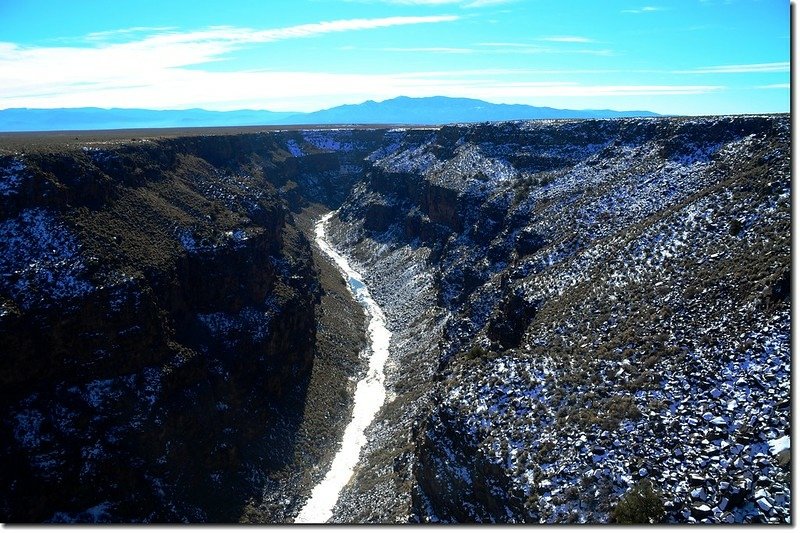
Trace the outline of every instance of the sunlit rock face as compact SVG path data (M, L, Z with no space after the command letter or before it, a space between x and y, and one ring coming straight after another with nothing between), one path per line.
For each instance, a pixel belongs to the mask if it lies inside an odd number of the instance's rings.
M432 279L436 294L429 335L420 344L437 346L438 365L419 426L411 429L413 458L400 438L384 438L397 444L394 483L412 486L412 503L398 503L392 515L363 507L386 501L386 484L367 488L378 479L380 456L375 452L374 476L359 480L364 489L353 489L343 515L384 520L534 522L606 522L622 496L641 479L651 480L665 508L661 519L670 522L783 522L789 518L789 473L783 459L768 445L789 432L789 213L789 121L786 116L538 122L453 126L427 132L398 132L393 149L372 156L375 164L340 210L340 243L365 265L376 265L372 292L397 292L411 263ZM419 315L433 303L429 299L416 308Z

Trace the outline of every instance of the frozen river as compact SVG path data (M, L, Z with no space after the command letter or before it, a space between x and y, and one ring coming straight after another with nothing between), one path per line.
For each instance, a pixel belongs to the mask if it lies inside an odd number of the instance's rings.
M295 519L295 523L323 523L329 520L342 489L350 479L366 441L365 431L384 403L386 397L384 367L389 355L389 344L391 333L386 327L386 321L383 311L373 299L360 274L351 267L345 258L341 255L327 242L325 230L328 221L334 213L332 212L323 216L315 226L315 241L320 248L337 266L357 301L364 307L369 323L367 332L369 365L366 376L358 382L355 391L352 418L345 429L341 444L325 477L312 491L311 496Z

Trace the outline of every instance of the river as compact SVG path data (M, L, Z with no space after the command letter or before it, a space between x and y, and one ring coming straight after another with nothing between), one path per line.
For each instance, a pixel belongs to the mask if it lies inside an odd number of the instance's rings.
M332 512L341 491L350 479L357 464L362 449L366 443L365 431L373 420L384 403L386 397L384 367L389 355L389 344L391 333L386 326L386 318L381 308L373 299L360 274L351 267L345 258L340 254L327 242L325 232L326 224L335 212L331 212L323 216L315 225L315 241L320 248L337 266L354 296L365 310L369 322L367 332L369 356L369 366L365 377L357 383L355 392L352 418L345 429L341 444L325 477L312 491L310 497L295 519L295 523L324 523L332 517Z

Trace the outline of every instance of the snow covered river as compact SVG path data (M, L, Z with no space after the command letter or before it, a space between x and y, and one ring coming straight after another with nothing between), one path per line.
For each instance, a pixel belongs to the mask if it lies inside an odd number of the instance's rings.
M367 334L369 342L369 365L366 376L357 383L352 418L345 430L340 447L325 478L313 489L310 497L296 518L294 523L323 523L330 519L341 490L347 483L352 475L362 449L366 442L365 431L383 405L386 395L384 384L385 377L383 370L389 354L388 350L391 333L386 327L386 320L383 311L373 299L360 274L351 267L345 258L334 250L326 240L325 233L326 224L334 213L332 212L323 216L315 226L315 241L324 253L330 257L339 269L356 299L364 308L369 322Z

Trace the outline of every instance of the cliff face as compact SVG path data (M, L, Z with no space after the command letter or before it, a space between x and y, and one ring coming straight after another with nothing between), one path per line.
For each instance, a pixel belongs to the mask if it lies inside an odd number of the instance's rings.
M338 242L367 267L380 265L369 284L383 306L381 291L390 294L406 284L405 273L413 262L418 276L434 279L435 299L403 311L409 316L429 317L429 333L416 346L438 346L439 368L428 375L429 393L417 427L410 428L412 445L384 436L384 455L394 455L393 473L387 474L379 454L368 455L366 467L410 488L414 501L390 515L379 475L357 479L343 516L379 517L383 520L605 522L622 496L642 477L654 484L665 507L665 521L784 521L789 507L788 469L771 444L789 431L789 123L787 117L722 117L718 118L539 122L445 127L435 131L398 133L391 149L375 154L369 176L355 188L339 213ZM400 400L386 408L384 427L396 423L392 414L417 401ZM396 350L413 350L398 341Z
M270 139L242 136L151 142L114 148L6 157L0 163L3 178L0 231L0 360L2 379L2 460L6 487L0 500L4 521L132 521L235 520L244 499L259 490L271 466L279 466L288 450L270 450L270 433L277 423L275 410L290 389L302 389L310 368L315 331L314 306L319 294L308 245L269 179L276 147Z

